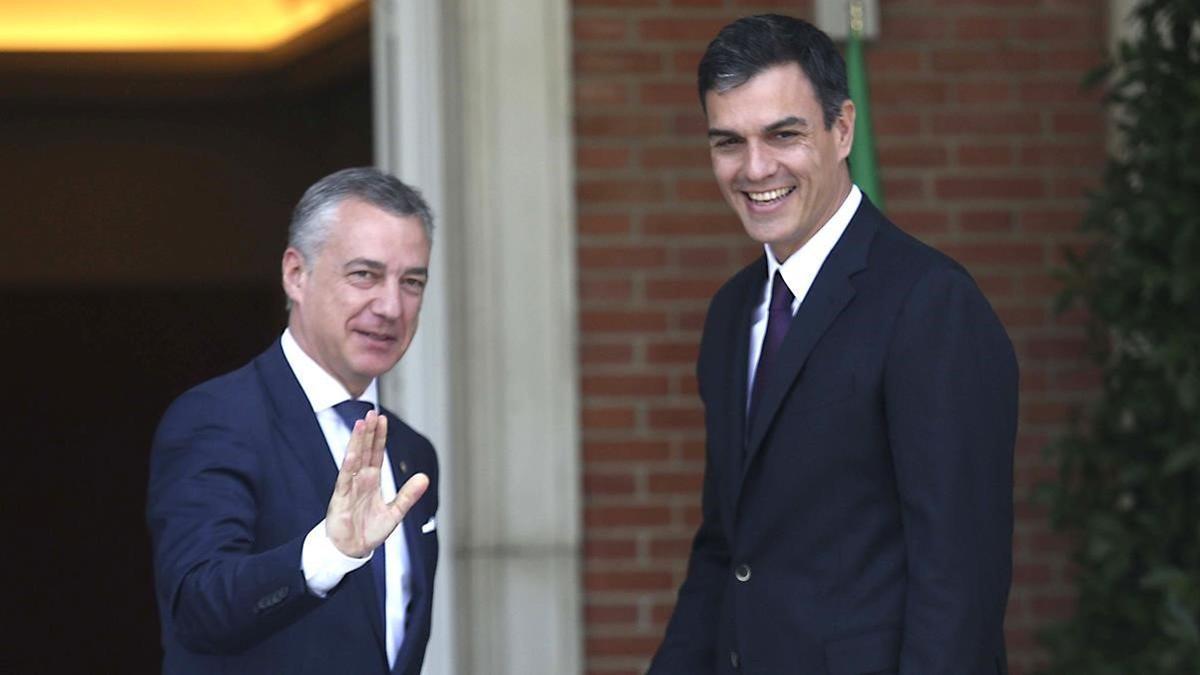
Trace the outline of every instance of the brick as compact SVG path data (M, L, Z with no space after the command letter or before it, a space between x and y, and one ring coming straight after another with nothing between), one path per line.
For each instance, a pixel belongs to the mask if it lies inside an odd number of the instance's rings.
M670 573L664 572L636 571L598 571L585 573L584 585L587 590L645 591L650 590L670 590L674 585Z
M970 81L954 84L952 100L965 105L980 105L993 106L1009 103L1014 100L1013 86L1005 82L993 81ZM1029 115L1028 110L1023 113Z
M626 49L628 50L590 51L577 51L575 57L575 71L577 75L614 74L625 74L634 73L643 74L661 72L664 66L664 60L662 54L658 52Z
M576 149L576 166L581 169L615 169L627 166L630 162L631 150L627 147L593 146L579 145Z
M600 407L586 402L581 414L582 426L586 429L623 428L630 428L635 423L635 414L633 408L625 406L615 407ZM585 459L597 461L614 460L622 461L631 458L627 453L633 453L633 458L641 458L639 447L624 447L616 448L605 445L592 449L596 456L591 456L586 447L584 453ZM619 450L624 452L613 452Z
M877 46L867 51L866 58L870 80L889 76L893 77L897 74L905 75L918 73L922 70L924 59L924 50L898 47Z
M1040 118L1027 112L1006 113L938 114L933 116L933 126L942 134L1001 135L1019 134L1023 136L1040 132L1042 128L1042 122Z
M948 19L926 15L897 15L888 17L886 21L886 34L889 40L906 41L918 41L923 42L945 38L951 34L951 24Z
M981 49L945 48L934 50L931 55L931 67L936 72L950 74L970 73L974 78L985 74L1002 75L1016 72L1025 73L1037 71L1042 63L1038 54L1027 50L1001 49Z
M578 285L580 300L585 303L593 303L598 301L609 302L621 302L628 303L633 301L633 283L629 278L619 279L603 278L599 279L591 278L581 278Z
M660 342L649 344L646 348L646 358L648 363L655 364L694 364L698 356L698 342L691 340L686 341Z
M580 362L585 368L590 365L627 365L632 363L633 357L633 347L629 344L585 344L580 347Z
M625 19L590 16L575 18L572 25L574 41L579 42L596 42L609 43L623 41L629 33L628 23Z
M643 222L643 230L648 235L658 235L676 237L702 237L718 235L727 235L738 226L736 216L727 212L688 213L684 212L662 212L645 215Z
M936 80L901 79L894 76L890 79L871 81L870 86L871 103L881 109L893 109L901 107L926 106L947 103L949 94L949 87L945 82Z
M585 647L587 655L606 656L651 656L657 648L661 640L660 637L646 637L642 636L632 637L620 637L606 636L602 637L588 636ZM640 590L636 588L623 590Z
M592 245L581 248L578 254L578 261L581 269L642 269L660 267L666 262L666 250L657 246L620 246L612 245L598 246Z
M589 559L627 559L635 557L637 553L637 542L632 539L593 539L585 540L584 547L584 556Z
M663 184L656 180L594 179L580 179L577 184L577 197L581 202L596 203L651 203L663 201L665 197Z
M1009 37L1012 33L1013 29L1010 21L1004 18L992 16L970 16L956 19L954 30L956 37L971 41L977 44L982 40L1002 40Z
M875 113L873 121L876 134L881 138L889 136L901 137L908 136L916 136L920 134L922 125L920 116L916 114L898 113L893 112L883 113Z
M1099 90L1090 91L1083 88L1082 84L1073 78L1067 78L1061 81L1045 82L1023 82L1018 85L1019 98L1022 102L1040 104L1065 104L1097 106L1101 99ZM1096 115L1100 114L1097 108Z
M646 396L663 395L668 392L668 382L666 376L656 375L591 375L582 377L581 393L586 396Z
M716 183L712 178L700 180L690 179L680 179L676 181L676 196L681 200L692 203L723 203L724 200Z
M698 142L691 144L679 146L644 148L640 155L640 165L648 169L667 168L693 168L706 170L711 168L708 149Z
M1102 115L1095 112L1078 113L1064 112L1056 112L1051 115L1051 129L1056 134L1068 134L1083 135L1098 139L1103 137L1105 129L1105 121Z
M957 149L956 154L957 163L963 167L977 168L1000 167L1006 167L1013 165L1013 153L1010 146L994 144L982 145L974 144L968 145L964 144Z
M945 147L920 144L916 145L895 146L881 145L878 151L880 165L886 167L927 168L946 166L948 153Z
M698 97L695 83L686 81L671 81L669 82L651 82L642 84L639 88L639 99L643 104L652 105L686 106L690 109L698 106Z
M630 100L629 88L626 84L615 82L593 81L584 81L576 80L574 91L576 107L582 109L605 105L621 105L626 103Z
M666 328L666 317L662 312L633 310L622 311L618 310L596 310L581 312L580 327L584 332L594 331L601 332L622 332L661 331Z
M641 114L587 114L577 116L575 123L576 132L581 138L600 137L617 139L656 136L665 130L665 120L660 117Z
M676 17L644 19L640 22L638 30L640 38L647 41L696 42L704 42L697 47L702 51L704 45L713 39L721 28L729 22L728 18L708 19L696 19Z
M655 462L667 460L670 455L669 447L666 442L638 440L634 441L611 442L607 441L584 441L584 458L586 462L623 462L640 461ZM633 422L631 413L629 421L624 426L631 426ZM595 409L589 406L585 409L590 411Z
M1022 242L986 242L988 243L946 244L940 247L946 253L966 266L983 265L1035 266L1045 264L1044 246L1039 242L1030 243Z
M688 536L670 537L656 537L651 540L649 549L650 557L657 559L664 559L685 560L690 553L692 544L692 537L690 532Z
M965 232L979 232L994 233L1011 231L1013 227L1013 216L1011 212L1006 210L992 210L980 211L963 212L959 219L959 229Z
M1023 231L1034 233L1051 233L1074 232L1080 227L1082 212L1076 209L1055 209L1051 210L1036 210L1023 212L1020 216L1020 226Z
M600 213L602 214L580 214L577 218L578 231L582 235L599 235L628 234L631 228L631 220L628 214Z
M685 407L661 407L653 408L649 411L648 418L651 428L660 429L698 429L703 427L703 414L698 405Z
M651 493L663 493L693 495L700 493L703 478L703 474L699 470L688 472L656 473L649 476L648 481L648 488Z
M661 506L590 506L585 508L584 523L586 527L652 526L669 524L671 520L671 513L669 508Z
M709 300L720 285L720 280L701 280L673 279L671 280L658 280L648 281L646 285L646 297L650 300Z
M1078 17L1066 15L1052 16L1045 12L1040 12L1034 17L1016 19L1015 33L1019 38L1039 43L1050 41L1057 43L1068 42L1095 42L1101 27L1090 21L1081 21Z
M585 621L590 624L631 624L637 621L638 609L636 605L627 604L615 605L601 605L588 602L585 606Z
M1045 196L1046 192L1044 181L1034 178L989 177L976 177L972 178L942 178L935 181L934 192L940 198L953 199L1033 199Z

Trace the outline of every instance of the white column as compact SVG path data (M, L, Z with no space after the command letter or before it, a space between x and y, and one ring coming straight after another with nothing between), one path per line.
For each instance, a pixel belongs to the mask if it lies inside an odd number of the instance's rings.
M581 518L574 255L574 218L570 100L569 4L567 0L375 0L377 162L423 189L438 215L431 282L415 344L384 384L384 397L437 444L443 468L440 528L443 546L438 575L434 633L425 672L509 675L582 673Z
M458 455L453 427L456 421L453 391L454 375L450 345L454 337L451 313L452 286L450 256L455 223L446 218L446 148L443 122L446 108L443 84L445 79L441 41L443 20L437 0L372 0L372 26L375 164L421 190L434 215L435 227L429 281L416 337L398 366L381 380L382 401L432 441L438 453L440 466L438 527L441 552L435 583L432 633L423 672L439 675L459 673L455 628L457 563L454 553L458 505L456 477Z
M462 672L517 675L582 673L582 616L580 562L581 515L574 258L574 191L570 104L569 3L565 0L460 0L452 20L457 70L461 183L456 191L465 224L463 258L466 375L462 404L470 411L465 436L460 561L460 592L469 622L460 653Z

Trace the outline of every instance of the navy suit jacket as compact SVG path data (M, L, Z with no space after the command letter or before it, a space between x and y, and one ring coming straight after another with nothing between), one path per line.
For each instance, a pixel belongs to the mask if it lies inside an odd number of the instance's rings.
M1011 343L987 301L962 266L897 229L865 199L826 260L792 322L751 424L745 414L750 319L766 281L765 257L740 271L716 293L708 311L698 362L699 387L706 415L707 446L701 525L694 540L688 571L663 643L650 669L654 675L725 673L840 675L899 673L906 675L992 675L1006 672L1002 625L1011 576L1012 465L1017 413L1017 368Z
M161 622L165 673L388 673L381 610L370 564L349 573L323 600L309 593L300 567L304 536L324 517L338 471L312 408L276 341L268 350L240 369L202 384L182 395L167 411L154 438L146 514L153 542L156 591ZM438 508L438 467L431 443L386 410L388 421L387 449L398 486L416 471L428 474L431 486L402 521L411 563L411 592L404 641L392 672L407 675L419 673L430 631L433 583L438 553L437 531L420 532Z

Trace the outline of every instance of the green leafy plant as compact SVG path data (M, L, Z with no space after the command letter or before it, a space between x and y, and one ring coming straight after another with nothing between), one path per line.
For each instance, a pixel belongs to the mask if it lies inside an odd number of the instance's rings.
M1047 672L1059 675L1195 675L1200 672L1200 4L1194 0L1144 0L1133 12L1137 36L1121 43L1111 63L1090 77L1090 85L1107 84L1104 100L1114 114L1121 146L1108 160L1101 187L1092 195L1082 228L1093 243L1084 253L1068 258L1062 307L1083 306L1103 381L1099 398L1073 430L1049 448L1059 470L1059 482L1043 487L1056 528L1070 535L1075 546L1072 559L1078 601L1075 614L1042 635L1050 657Z

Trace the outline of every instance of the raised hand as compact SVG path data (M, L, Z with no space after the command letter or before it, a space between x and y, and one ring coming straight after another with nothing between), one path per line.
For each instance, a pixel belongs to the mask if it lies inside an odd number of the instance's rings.
M414 474L399 490L394 500L385 502L379 489L387 434L387 419L371 410L364 419L355 423L327 510L326 521L326 533L337 549L345 555L359 558L364 557L380 545L402 520L412 506L423 495L429 484L429 478L423 473Z

